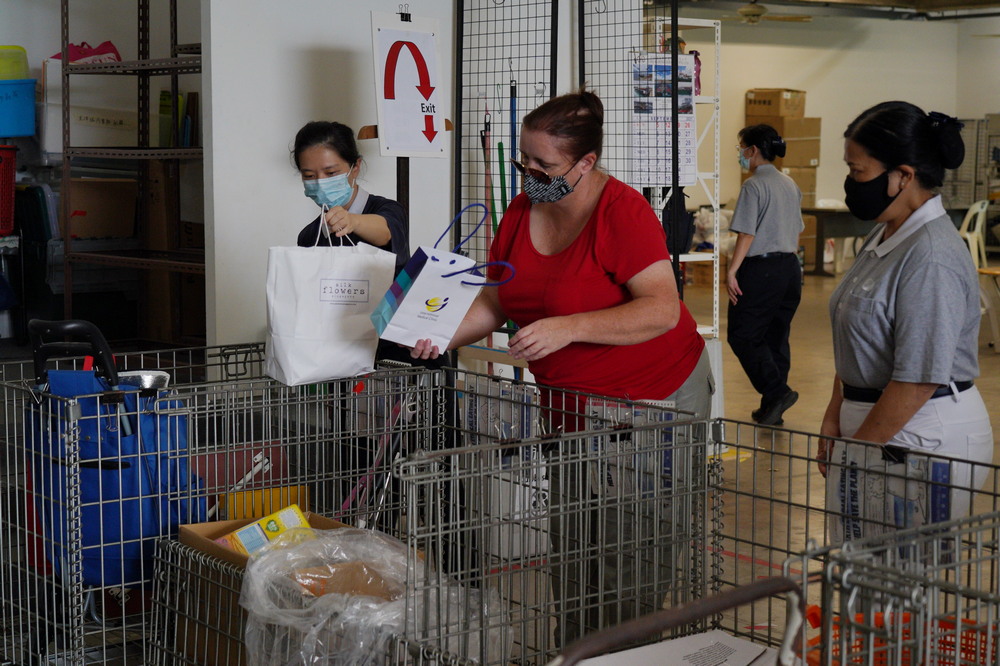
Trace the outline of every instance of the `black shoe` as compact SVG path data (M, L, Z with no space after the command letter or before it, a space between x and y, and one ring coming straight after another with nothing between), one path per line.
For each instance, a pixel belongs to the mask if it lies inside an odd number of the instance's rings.
M778 425L782 418L784 412L796 403L799 396L797 392L791 390L768 405L760 409L755 420L762 425Z
M763 408L752 411L752 417L753 421L758 423L760 422L760 418L763 413ZM779 418L779 420L773 425L778 426L783 426L784 424L783 418Z

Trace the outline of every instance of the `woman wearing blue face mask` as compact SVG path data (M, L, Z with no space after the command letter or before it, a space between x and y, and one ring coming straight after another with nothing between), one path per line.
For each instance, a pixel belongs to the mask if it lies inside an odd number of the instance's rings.
M728 269L727 288L730 302L728 311L727 340L756 391L762 396L760 406L750 414L755 421L768 425L783 425L782 414L797 401L798 394L789 387L790 353L789 336L791 323L801 298L801 268L797 257L798 239L803 227L800 207L802 194L792 179L778 170L772 163L775 158L785 156L785 144L775 129L768 125L760 124L746 127L739 132L738 156L741 168L751 174L741 188L730 226L737 236L734 253Z
M395 253L397 274L410 257L405 213L397 201L370 194L357 185L357 181L362 160L351 128L337 122L313 121L301 128L295 137L293 159L302 179L305 195L321 207L329 235L322 233L319 227L321 216L317 218L299 233L297 244L304 247L318 245L341 245L345 236L353 243L364 242Z
M877 534L894 527L910 527L962 517L970 512L968 488L981 488L988 470L968 464L992 462L994 442L986 405L972 381L978 376L979 286L972 259L943 206L938 190L946 169L960 167L965 154L960 121L937 113L928 114L907 102L885 102L863 112L845 131L845 157L849 170L844 186L847 206L857 218L878 222L830 299L835 369L833 392L822 422L821 434L831 437L847 437L879 444L874 446L819 440L820 472L827 476L827 507L842 517L831 522L831 542ZM920 454L925 452L954 459L932 459Z
M369 193L357 184L362 159L351 128L339 122L314 121L306 124L296 134L292 156L302 179L305 195L321 207L321 213L298 234L297 244L302 247L357 244L363 242L394 253L397 275L410 257L406 218L403 208L396 201ZM335 473L342 480L341 495L317 497L318 502L328 501L332 507L340 508L363 472L371 468L376 458L378 443L361 435L344 438L330 450L322 452L315 464L328 466L327 473ZM426 360L413 360L407 348L379 339L375 359L396 361L438 369L448 365L449 356ZM398 514L393 511L382 511L373 527L394 534ZM390 481L389 496L384 500L387 506L398 506L401 501L398 480ZM345 380L345 384L332 393L349 395L355 380ZM447 419L454 421L452 405L443 406ZM351 400L332 406L350 411ZM319 225L324 222L330 234L323 233Z

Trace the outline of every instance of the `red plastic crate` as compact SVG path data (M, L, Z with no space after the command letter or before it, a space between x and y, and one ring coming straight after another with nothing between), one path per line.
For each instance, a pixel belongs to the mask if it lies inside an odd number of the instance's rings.
M16 155L17 147L8 145L0 145L0 236L10 235L14 229L14 202Z

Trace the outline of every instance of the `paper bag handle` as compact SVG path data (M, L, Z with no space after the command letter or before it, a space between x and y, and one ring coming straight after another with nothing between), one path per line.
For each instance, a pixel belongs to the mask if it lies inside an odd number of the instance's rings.
M499 265L504 266L509 269L509 277L498 282L471 282L463 280L461 284L472 286L500 286L512 280L515 275L515 269L513 265L505 261L496 261L475 265L468 268L440 276L445 279L459 274L473 271L482 268Z
M319 223L317 231L317 236L313 248L318 246L321 235L325 235L331 246L332 246L332 237L328 226L325 219L325 215L329 208L325 203L321 207L321 214L319 219ZM345 238L349 241L351 246L357 246L348 234L340 238ZM341 241L341 245L343 245L343 241Z
M452 252L456 252L469 240L473 237L483 225L489 214L488 208L484 204L476 202L465 206L454 218L435 243L433 247L436 249L438 245L441 241L461 218L465 212L475 207L481 207L483 210L483 215L478 224L466 237L453 248Z

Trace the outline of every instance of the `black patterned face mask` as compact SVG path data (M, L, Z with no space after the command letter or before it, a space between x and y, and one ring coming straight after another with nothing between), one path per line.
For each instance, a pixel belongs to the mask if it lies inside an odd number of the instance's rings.
M528 197L532 204L556 202L562 199L574 190L573 186L570 186L564 176L557 176L551 179L549 183L544 183L530 174L525 174L523 182L523 191Z
M526 167L512 158L511 162L523 176L522 188L532 204L557 202L575 190L575 186L570 186L564 175L551 177L546 173ZM579 160L566 170L567 174L575 167ZM582 178L582 173L577 182Z

